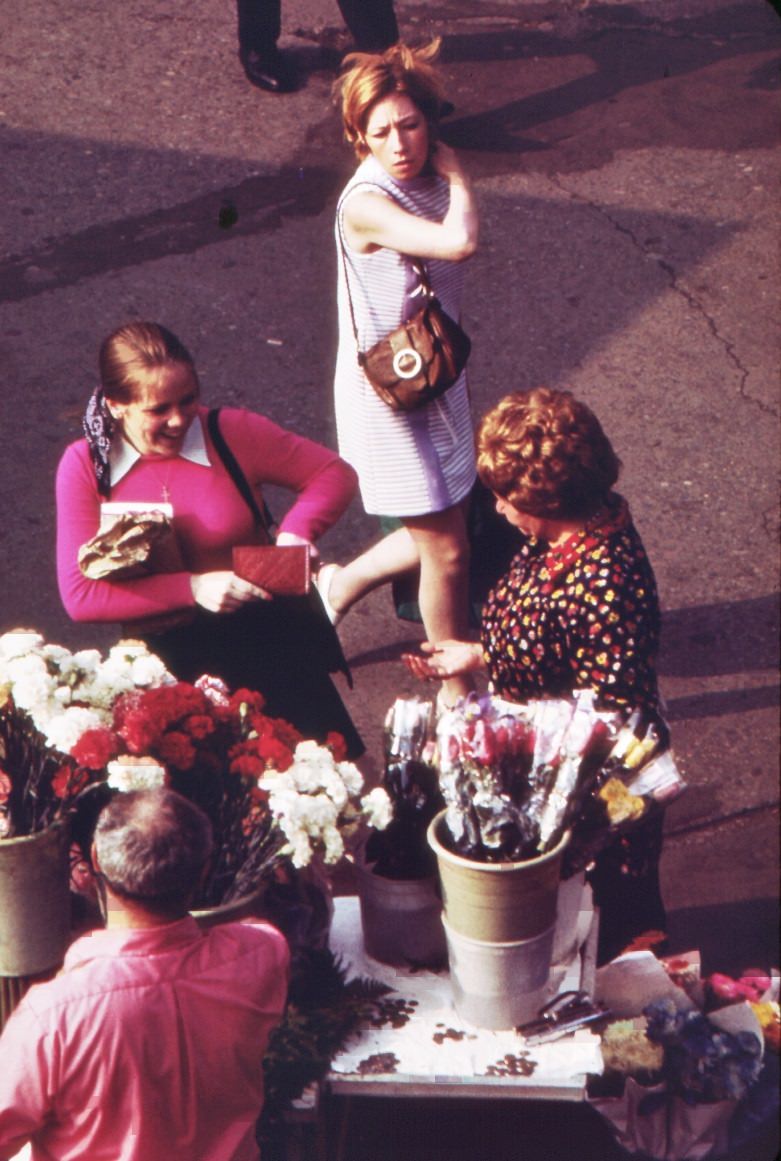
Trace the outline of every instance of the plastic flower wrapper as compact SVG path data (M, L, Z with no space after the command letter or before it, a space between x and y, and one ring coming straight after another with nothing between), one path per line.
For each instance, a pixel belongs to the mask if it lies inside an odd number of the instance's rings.
M686 788L669 747L669 731L660 717L637 710L630 714L599 709L592 691L582 690L570 697L516 704L493 696L466 698L439 719L437 727L437 762L447 810L446 826L452 851L478 861L519 861L553 850L568 830L571 836L563 855L562 875L565 879L585 869L616 836L630 830Z
M535 738L530 712L490 698L470 697L440 718L437 728L437 756L441 787L447 807L446 823L457 852L471 858L492 861L528 857L533 853L537 837L535 825L522 808L530 793L529 773L531 769Z
M609 728L609 751L593 775L583 779L581 785L586 791L577 801L577 811L570 814L573 836L564 856L564 873L566 877L586 867L613 839L617 832L625 832L680 795L686 787L669 746L669 732L663 720L636 709L624 722L616 716L600 715Z
M372 830L367 839L363 853L365 861L377 875L397 880L422 879L433 873L436 867L436 859L427 842L426 835L429 824L444 805L434 759L434 706L431 701L415 697L396 699L386 714L384 733L384 767L382 787L373 793L381 793L392 815L385 827L377 828L371 819L367 820Z
M702 1011L697 1002L707 998L711 984L700 979L698 952L658 960L648 951L623 954L597 972L596 992L605 1003L629 1017L607 1025L602 1034L604 1075L589 1080L590 1103L610 1122L621 1145L630 1152L640 1152L665 1161L681 1161L722 1155L740 1132L744 1137L777 1112L778 1095L769 1091L763 1066L761 1026L750 1002L736 994L718 1010ZM773 992L769 973L749 973L754 986L771 983L765 998ZM653 1059L649 1052L662 1054L658 1069L644 1070ZM728 978L716 975L717 988ZM637 1040L638 1034L646 1040L647 1049Z
M602 765L609 745L609 725L597 712L593 695L590 691L581 691L570 705L564 702L570 714L557 741L557 754L553 764L554 772L545 793L537 800L532 800L534 814L539 818L539 832L538 847L541 852L556 845L568 825L577 816L585 789L594 778ZM561 730L561 721L566 715L559 710L557 728ZM555 702L548 704L556 706L563 705Z

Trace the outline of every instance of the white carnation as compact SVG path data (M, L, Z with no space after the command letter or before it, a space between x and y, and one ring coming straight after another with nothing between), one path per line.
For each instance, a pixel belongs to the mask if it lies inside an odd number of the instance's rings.
M60 712L72 703L73 697L73 693L70 687L65 685L59 685L52 691L50 700L52 712Z
M174 679L162 661L158 656L147 652L134 660L132 666L132 680L137 687L151 687L173 682Z
M68 649L55 643L50 643L43 646L40 652L45 659L50 668L54 668L61 670L68 662L72 655Z
M86 649L75 652L70 659L69 668L80 676L81 680L91 679L98 670L102 663L102 658L100 652L95 649Z
M84 732L89 729L98 727L103 724L99 713L93 709L87 707L71 706L62 713L47 722L45 731L48 744L63 753L69 753Z
M164 786L166 772L164 767L143 763L129 765L118 761L108 762L107 769L108 776L107 783L111 788L121 792L154 789Z
M352 763L348 762L341 762L337 764L337 769L350 796L357 796L363 788L364 782L363 776L356 766Z
M323 840L325 849L324 854L324 858L326 863L332 864L338 861L344 853L344 843L340 832L336 826L326 827L323 836Z
M322 782L323 789L338 809L340 810L347 806L349 799L347 789L339 773L335 770L324 771Z
M44 638L39 634L33 631L21 630L12 630L0 636L0 661L6 661L30 652L41 649L44 644Z
M307 835L303 833L298 833L293 841L289 844L293 865L299 868L309 865L312 857L312 849Z
M49 674L44 660L39 656L28 654L13 659L7 666L7 679L11 683L14 702L20 708L29 712L38 726L35 711L39 710L46 716L49 699L56 687L55 681Z
M361 806L367 817L368 825L379 830L385 829L393 819L393 808L391 800L384 788L376 787L361 799Z

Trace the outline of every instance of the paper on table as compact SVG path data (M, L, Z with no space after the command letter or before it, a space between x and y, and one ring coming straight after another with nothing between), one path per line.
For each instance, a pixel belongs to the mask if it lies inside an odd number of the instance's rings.
M475 1028L460 1017L454 1007L449 976L445 972L412 971L384 965L366 955L363 945L358 900L351 897L337 897L330 945L347 970L348 978L362 977L377 980L392 988L383 1007L387 1017L380 1027L363 1027L332 1062L331 1071L336 1074L391 1074L411 1076L429 1081L465 1083L471 1078L511 1077L513 1084L535 1086L564 1084L591 1072L600 1073L603 1068L599 1038L585 1028L559 1041L530 1048L516 1030L492 1031ZM552 981L552 990L578 986L576 963L570 976Z

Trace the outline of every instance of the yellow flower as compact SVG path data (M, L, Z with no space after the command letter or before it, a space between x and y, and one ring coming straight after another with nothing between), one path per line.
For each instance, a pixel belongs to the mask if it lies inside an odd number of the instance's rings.
M613 825L629 820L633 820L642 817L646 809L644 800L639 796L631 794L620 780L616 778L611 778L602 787L598 793L598 797L604 802L609 820Z

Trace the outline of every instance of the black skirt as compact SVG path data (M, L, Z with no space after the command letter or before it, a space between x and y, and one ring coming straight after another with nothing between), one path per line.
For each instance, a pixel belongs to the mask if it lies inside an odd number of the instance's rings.
M345 738L348 757L353 761L366 749L329 674L342 671L350 681L349 672L336 632L327 619L316 594L305 597L282 597L249 603L233 614L214 614L198 608L194 621L145 638L150 649L159 656L177 679L191 683L204 674L222 678L232 691L242 687L260 692L265 699L264 713L287 720L305 737L323 743L328 733L335 730Z

